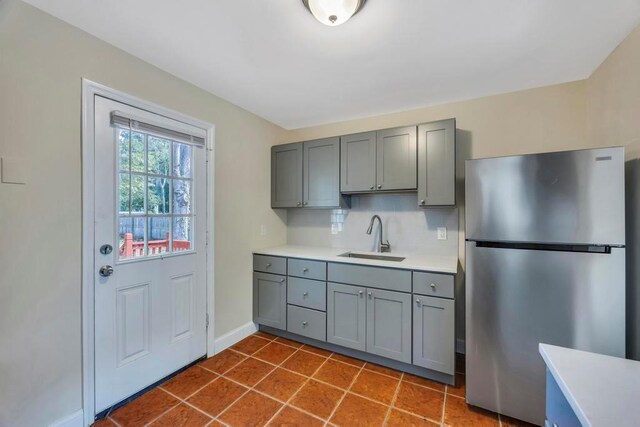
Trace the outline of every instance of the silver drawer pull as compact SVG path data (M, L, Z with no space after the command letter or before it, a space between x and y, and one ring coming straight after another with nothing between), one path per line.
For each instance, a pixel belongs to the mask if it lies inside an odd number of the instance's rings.
M359 291L358 293L360 297L362 297L364 293L363 291Z
M434 283L431 283L430 286L433 291L435 291L437 287Z
M421 301L420 299L416 299L415 301L417 306L420 307L421 305Z
M303 321L302 323L303 327L307 326L308 324L308 322L307 321Z
M271 267L272 264L271 263L267 263L266 265L266 269L267 268Z
M305 297L309 295L309 294L306 290L303 294L303 297Z
M308 272L309 269L306 267L304 267L303 270L303 272Z
M281 281L279 282L283 282L286 280L283 278L279 280Z

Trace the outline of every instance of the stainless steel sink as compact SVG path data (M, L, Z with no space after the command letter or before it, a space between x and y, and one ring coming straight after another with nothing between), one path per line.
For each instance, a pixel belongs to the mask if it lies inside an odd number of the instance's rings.
M366 254L350 252L346 252L337 256L342 257L354 258L365 259L377 260L386 261L399 262L403 261L406 257L402 257L378 254Z

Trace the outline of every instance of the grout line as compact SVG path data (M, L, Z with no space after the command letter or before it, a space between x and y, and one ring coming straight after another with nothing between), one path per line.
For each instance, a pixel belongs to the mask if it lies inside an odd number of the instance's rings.
M441 417L441 424L443 424L445 423L446 407L446 403L448 394L446 392L448 386L446 386L445 389L443 404L442 412Z
M152 424L152 423L160 418L169 412L174 409L182 403L182 402L180 399L177 404L174 405L154 418L150 421L143 425L148 426Z
M383 422L383 426L387 424L393 408L395 402L404 378L404 373L402 373L395 390L391 402L389 403L387 413Z

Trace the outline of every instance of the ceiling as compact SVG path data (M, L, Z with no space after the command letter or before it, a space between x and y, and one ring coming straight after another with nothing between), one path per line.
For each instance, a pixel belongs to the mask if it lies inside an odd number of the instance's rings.
M327 27L316 21L298 0L26 0L31 4L166 71L288 129L404 110L586 78L640 21L640 0L368 0L361 12L340 27Z

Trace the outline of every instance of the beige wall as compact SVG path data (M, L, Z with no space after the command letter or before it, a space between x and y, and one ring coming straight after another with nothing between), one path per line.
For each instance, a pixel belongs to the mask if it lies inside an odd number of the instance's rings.
M0 156L19 158L27 173L27 185L0 185L0 426L43 426L81 408L81 141L80 136L81 78L86 78L215 124L216 128L215 167L216 258L215 263L216 302L215 313L215 334L219 336L251 320L251 249L280 244L285 240L284 222L269 207L269 146L279 141L284 130L266 121L162 71L21 2L2 0L0 4ZM260 237L260 224L266 224L270 235Z

